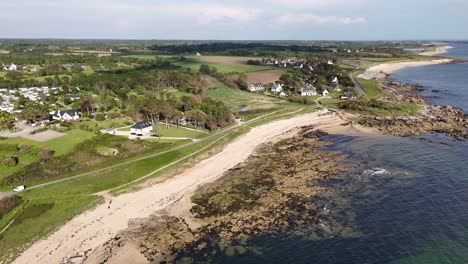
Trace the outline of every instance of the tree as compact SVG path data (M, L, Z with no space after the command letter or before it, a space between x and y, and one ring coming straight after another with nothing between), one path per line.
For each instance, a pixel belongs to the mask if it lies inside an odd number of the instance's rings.
M236 82L239 87L243 90L247 90L248 86L247 81L247 75L245 73L241 73L241 75L240 73Z
M203 74L209 75L211 72L210 66L205 64L201 64L203 65L200 65L199 72Z
M13 130L15 126L14 124L14 120L12 116L8 113L4 112L0 112L0 130Z
M31 122L35 122L41 120L47 119L49 116L49 112L46 106L36 103L31 102L27 104L19 115L20 118Z
M198 127L199 126L204 125L207 120L207 116L203 111L199 110L192 110L185 113L186 119L190 120L193 123Z
M89 99L85 99L87 100L84 100L80 107L81 112L84 113L88 113L88 117L89 116L93 109L92 107L91 100Z

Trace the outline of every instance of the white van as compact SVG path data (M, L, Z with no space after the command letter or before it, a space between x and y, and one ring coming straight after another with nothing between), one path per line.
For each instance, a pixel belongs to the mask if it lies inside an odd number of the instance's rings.
M26 186L19 186L15 188L14 187L13 192L21 192L25 190L26 188Z

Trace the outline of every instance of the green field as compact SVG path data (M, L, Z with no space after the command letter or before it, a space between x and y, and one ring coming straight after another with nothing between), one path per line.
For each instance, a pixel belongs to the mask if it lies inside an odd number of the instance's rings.
M39 159L39 148L33 146L29 146L28 150L23 153L17 148L17 144L8 144L5 139L0 142L0 179L18 171L22 170L25 166ZM10 167L5 165L3 161L7 158L14 156L18 158L18 163L14 166Z
M280 105L289 105L290 103L284 100L275 97L271 97L255 93L233 89L228 87L221 83L217 82L208 92L208 96L213 99L224 102L233 112L237 112L241 106L246 106L246 110L263 109L275 108Z
M170 58L174 56L172 55L166 55L148 54L144 54L140 55L132 55L122 56L125 57L140 59L150 60L158 58Z
M201 132L187 129L170 125L167 128L165 124L158 124L152 127L154 132L162 137L171 137L192 138L197 138L201 136L206 135L206 133Z
M379 88L378 81L372 80L368 80L360 78L357 78L357 80L362 87L366 94L366 97L371 98L375 98L381 95L382 95L382 90Z
M122 118L117 118L119 119L107 119L103 121L97 121L93 119L85 120L86 119L81 119L73 123L74 126L79 128L81 127L85 127L92 128L90 129L96 128L100 130L103 129L116 128L130 125L133 123L132 122L126 119Z
M179 62L173 63L183 68L189 69L194 72L198 71L201 65L206 64L204 65L209 65L211 67L216 67L217 71L223 73L229 73L236 72L241 73L252 72L271 69L271 67L252 65L235 64L213 63L203 62L192 61L188 61L184 62Z
M81 130L77 129L73 129L66 132L64 136L58 137L44 142L40 142L18 137L14 138L8 138L2 142L13 144L26 144L40 148L46 148L55 151L55 156L60 156L72 152L75 146L80 143L86 140L91 138L95 135L91 132Z

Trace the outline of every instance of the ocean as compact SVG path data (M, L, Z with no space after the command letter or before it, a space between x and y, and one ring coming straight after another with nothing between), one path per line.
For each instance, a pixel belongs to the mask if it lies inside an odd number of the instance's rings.
M213 257L213 261L219 263L402 263L414 264L468 263L468 142L454 140L445 134L429 133L422 136L407 137L355 135L327 135L323 139L335 143L326 148L339 151L348 157L347 162L356 166L356 170L347 176L349 180L336 183L329 207L330 213L345 225L353 229L353 235L338 235L332 238L315 240L301 239L292 239L286 233L283 239L264 237L252 242L254 250L242 255L227 257L221 253ZM422 94L430 97L431 103L457 106L468 112L468 63L435 65L403 69L393 75L394 80L425 85L426 90ZM468 43L451 43L456 48L449 50L447 56L468 58Z

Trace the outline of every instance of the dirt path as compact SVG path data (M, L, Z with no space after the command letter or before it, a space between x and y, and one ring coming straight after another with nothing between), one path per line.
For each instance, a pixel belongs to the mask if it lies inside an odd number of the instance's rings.
M127 228L132 219L148 217L154 212L168 207L196 190L199 186L213 181L220 177L225 171L246 160L254 151L256 147L271 140L289 130L299 126L324 124L341 120L333 113L325 110L319 112L307 114L289 119L276 121L256 127L246 134L226 146L222 151L190 168L170 179L133 193L124 194L117 197L112 197L112 203L103 204L74 218L57 231L45 239L39 241L20 255L13 263L82 263L94 250L117 234Z

